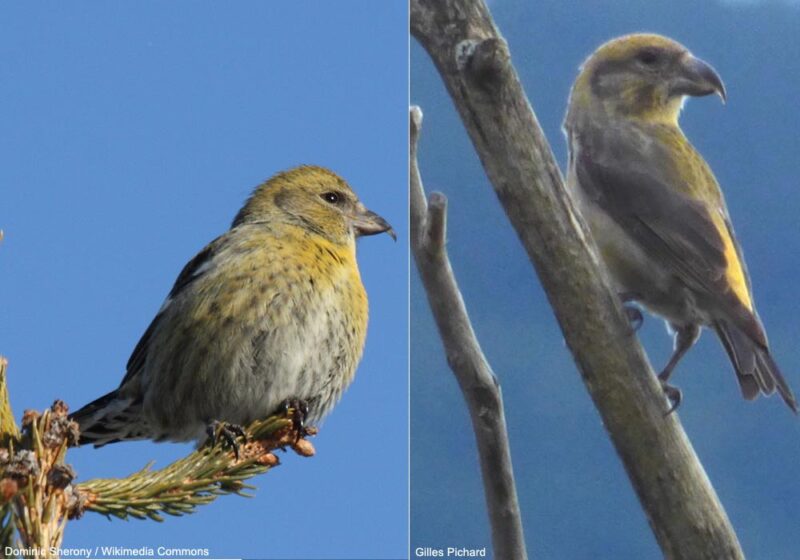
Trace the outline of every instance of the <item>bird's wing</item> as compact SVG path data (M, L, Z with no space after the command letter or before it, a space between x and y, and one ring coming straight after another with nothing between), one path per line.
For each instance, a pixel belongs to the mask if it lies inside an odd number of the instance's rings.
M162 318L166 309L175 298L191 284L208 271L213 258L224 241L224 236L220 236L209 244L186 264L178 276L172 288L160 309L136 345L127 363L126 373L119 387L126 385L144 367L150 341Z
M581 155L574 162L577 180L587 196L617 223L647 254L670 270L690 288L712 301L719 301L733 315L733 319L756 340L765 343L764 336L753 311L748 282L739 249L725 216L676 189L670 188L668 178L660 175L659 171L625 163L626 158L607 158L599 162L587 155Z

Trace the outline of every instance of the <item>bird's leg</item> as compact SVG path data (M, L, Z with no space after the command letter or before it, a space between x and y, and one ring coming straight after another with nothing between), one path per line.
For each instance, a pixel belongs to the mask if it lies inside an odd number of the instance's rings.
M303 438L309 434L306 425L306 421L309 409L308 402L302 399L294 398L288 398L281 404L281 409L285 415L289 416L290 409L292 411L291 418L293 422L293 426L299 435L299 439Z
M671 328L675 331L674 346L674 351L667 364L659 374L658 378L664 393L670 403L670 407L666 414L668 415L675 411L680 404L682 396L680 389L668 383L669 378L677 364L698 339L700 334L700 328L697 324L680 325L670 324Z
M214 420L207 425L206 431L214 446L222 439L232 447L236 459L239 460L239 444L236 438L239 437L246 441L246 434L242 426Z
M638 307L631 303L632 302L638 299L636 294L632 292L625 292L618 294L623 304L623 306L631 327L634 332L638 331L641 327L643 323L643 315Z

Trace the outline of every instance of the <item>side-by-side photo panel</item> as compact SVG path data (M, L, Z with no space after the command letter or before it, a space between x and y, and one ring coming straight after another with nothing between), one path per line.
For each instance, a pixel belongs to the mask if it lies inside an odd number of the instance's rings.
M7 4L1 7L4 147L0 152L0 309L0 558L267 558L271 559L406 558L408 547L408 7L406 1L349 0L335 3L304 2L53 4Z
M793 2L632 2L625 3L411 0L411 233L414 262L411 277L411 554L413 558L792 558L800 547L793 504L800 498L794 467L800 460L797 393L800 388L800 356L794 343L799 327L792 290L799 270L797 120L793 97L800 80L798 63L800 10Z

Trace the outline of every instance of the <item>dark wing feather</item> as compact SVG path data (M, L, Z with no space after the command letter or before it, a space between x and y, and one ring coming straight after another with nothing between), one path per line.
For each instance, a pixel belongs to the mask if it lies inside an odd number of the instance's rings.
M660 177L638 169L625 169L604 163L599 164L584 156L574 162L580 188L654 259L668 267L689 287L709 300L718 302L728 315L728 319L718 318L713 325L735 368L743 396L751 400L760 392L768 395L777 390L788 406L797 413L798 407L795 397L769 352L763 328L755 312L745 308L730 290L726 276L725 246L722 235L704 206L668 186ZM724 221L742 267L749 292L751 285L728 219L724 214Z
M592 200L630 235L654 259L666 265L691 288L711 295L727 291L725 247L722 237L702 204L672 189L661 178L635 168L629 169L598 163L587 157L580 157L576 162L577 177L581 187Z
M202 276L205 271L203 267L209 264L224 237L219 237L213 241L187 263L181 271L167 297L167 301L174 299L192 283ZM151 339L164 312L159 312L151 322L134 349L127 363L125 375L120 385L125 385L144 365Z

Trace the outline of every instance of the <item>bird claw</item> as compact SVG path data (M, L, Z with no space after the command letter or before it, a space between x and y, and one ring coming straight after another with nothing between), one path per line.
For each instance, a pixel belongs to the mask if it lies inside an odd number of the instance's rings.
M623 307L631 327L634 332L637 332L641 327L643 323L643 315L640 309L633 305L627 305L626 303Z
M664 416L668 416L674 412L680 405L682 398L682 393L680 389L672 385L669 385L665 380L659 379L661 386L663 392L670 404L670 407Z
M236 438L242 438L246 443L247 436L242 426L225 422L214 420L207 427L207 433L210 440L216 445L222 440L226 443L233 449L236 460L239 460L239 443Z
M306 421L309 410L308 402L302 399L294 398L289 398L282 402L281 408L285 416L289 416L293 423L293 427L298 434L298 439L301 439L309 435L309 431L306 425Z

